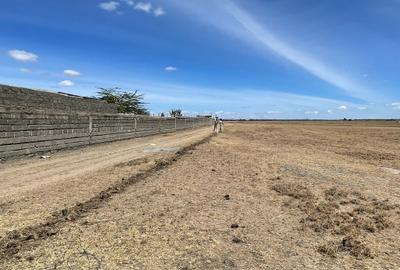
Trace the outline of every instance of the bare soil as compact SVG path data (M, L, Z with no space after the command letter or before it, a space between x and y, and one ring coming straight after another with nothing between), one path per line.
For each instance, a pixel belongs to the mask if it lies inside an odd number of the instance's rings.
M38 157L11 161L4 163L0 163L0 238L9 232L38 224L62 209L70 207L79 202L84 202L110 187L118 183L123 179L147 170L153 166L157 160L171 156L181 148L196 142L211 134L210 128L192 130L122 141L56 153L45 159Z
M400 125L394 122L254 122L225 124L225 132L195 147L161 157L148 156L148 161L122 161L113 163L117 154L104 161L104 166L114 166L98 175L98 168L77 176L74 183L87 183L66 185L67 178L42 185L31 184L32 191L23 187L23 183L13 186L14 179L5 185L9 194L24 194L26 201L17 208L19 201L2 200L0 213L2 228L13 226L12 231L3 230L5 236L0 241L0 269L400 269L400 185ZM39 229L45 228L46 222L60 220L39 233L29 235L29 226ZM121 169L125 174L126 180L118 183L116 176ZM11 170L16 169L15 163L1 165ZM20 214L10 215L9 210L26 213L26 218ZM73 152L59 154L74 160ZM93 206L89 203L93 198L103 201ZM42 207L36 205L35 196L41 197ZM38 161L25 160L21 162L28 166ZM96 160L88 162L86 166L96 166ZM59 199L53 199L63 192L68 193ZM110 144L104 153L115 148ZM40 210L37 216L33 214L36 208ZM51 165L41 171L51 170ZM202 138L210 133L206 130Z

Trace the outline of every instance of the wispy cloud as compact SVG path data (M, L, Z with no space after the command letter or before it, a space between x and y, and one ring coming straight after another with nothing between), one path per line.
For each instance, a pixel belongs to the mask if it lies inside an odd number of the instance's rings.
M138 10L148 13L150 13L152 9L152 4L148 2L144 3L145 2L139 2L135 5L134 9L137 10Z
M305 52L300 50L293 45L288 43L280 36L275 33L265 25L261 23L251 14L230 0L221 0L210 3L201 1L196 1L190 4L185 3L185 9L189 9L195 14L197 18L211 24L225 33L240 39L246 42L249 42L262 49L273 52L281 57L303 69L318 78L341 90L351 97L362 99L372 99L377 97L377 94L361 84L353 78L349 77L322 60L318 56L311 53L312 50ZM176 7L183 5L182 1L172 0ZM213 16L208 14L214 11Z
M240 23L241 26L247 30L249 34L247 38L251 37L251 38L256 40L262 45L295 64L301 67L320 79L346 91L350 95L359 98L364 98L367 94L369 95L370 91L359 85L355 82L320 61L314 57L296 49L288 44L273 33L266 27L262 25L248 13L230 1L226 1L225 10L232 15L235 20Z
M154 12L153 12L156 17L158 17L166 14L166 13L162 7L159 7L155 9Z
M8 53L9 56L18 61L27 62L35 62L40 58L36 54L22 50L10 50Z
M400 110L400 102L395 102L391 104L392 108L396 110Z
M64 80L58 83L58 85L62 87L71 87L75 85L74 82L73 82L69 80Z
M27 68L20 68L19 70L24 73L31 73L31 70Z
M120 3L115 1L112 1L108 2L104 2L99 4L99 7L104 10L112 12L110 11L116 11L120 4Z
M173 72L177 71L177 68L173 66L167 66L167 68L166 66L164 70L168 72Z
M319 111L308 111L304 112L306 115L318 115L319 113Z
M367 107L365 106L358 106L357 109L361 111L366 110L367 110Z
M347 110L347 106L343 105L342 105L337 108L340 110Z
M80 72L75 70L67 69L68 70L64 70L64 75L68 76L75 77L81 76L81 73Z
M130 0L120 0L130 6L134 6L134 1Z

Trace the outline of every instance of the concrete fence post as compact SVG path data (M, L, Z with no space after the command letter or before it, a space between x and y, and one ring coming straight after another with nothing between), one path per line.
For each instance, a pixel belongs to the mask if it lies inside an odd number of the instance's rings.
M93 120L92 116L89 116L89 125L88 130L89 134L91 134L93 129Z
M137 119L135 116L134 121L134 132L136 136L137 128Z
M174 121L175 131L177 131L177 119L178 118L174 117Z
M92 143L91 142L92 135L93 129L93 117L91 116L87 117L89 118L89 124L88 128L89 136L89 140L88 144Z

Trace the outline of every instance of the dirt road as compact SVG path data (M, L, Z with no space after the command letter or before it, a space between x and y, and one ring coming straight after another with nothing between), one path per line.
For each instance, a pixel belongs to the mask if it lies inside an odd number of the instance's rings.
M56 153L45 159L39 157L7 162L0 165L0 237L6 232L32 225L43 220L53 212L59 209L67 207L77 202L85 201L122 178L144 169L149 166L157 159L170 154L189 144L199 141L211 133L210 127L199 129L116 142Z
M226 124L224 132L191 150L168 165L115 193L110 199L78 216L65 211L62 223L53 224L44 237L34 234L21 237L18 232L0 243L0 269L181 269L400 269L400 135L400 127L395 122L283 122ZM97 176L91 174L88 186L97 192L116 177L120 178L118 166ZM148 163L133 162L122 167L127 175L135 175L138 166L145 170ZM38 201L29 196L24 207L35 208ZM78 187L72 195L80 196ZM22 217L19 222L30 222ZM61 190L54 193L62 194Z

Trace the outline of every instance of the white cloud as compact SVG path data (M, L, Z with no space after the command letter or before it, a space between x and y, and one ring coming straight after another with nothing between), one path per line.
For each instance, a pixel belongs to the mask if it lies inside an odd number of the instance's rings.
M164 70L168 72L173 72L177 71L177 68L173 66L167 66Z
M310 115L311 114L315 115L319 114L319 111L306 111L305 114Z
M326 111L330 114L334 112L332 110L328 110Z
M152 8L152 4L147 2L148 3L140 2L136 4L134 8L135 10L139 10L147 13L150 13Z
M158 8L154 10L154 15L157 17L161 16L166 14L166 13L162 7L158 7Z
M109 11L113 11L117 10L117 9L120 4L120 3L113 1L109 1L111 2L104 2L99 4L99 7L104 10Z
M62 87L69 87L74 86L74 82L73 82L69 80L65 80L58 83L58 85Z
M134 6L134 1L130 0L120 0L130 6Z
M347 106L343 105L342 105L337 108L340 110L347 110Z
M81 75L82 74L78 71L74 70L67 69L69 70L64 70L64 74L67 76L76 77Z
M225 112L221 110L214 113L217 115L219 115L224 113Z
M18 61L27 62L36 62L38 59L39 58L36 54L22 50L11 50L8 52L9 56Z
M368 108L365 106L360 106L356 108L359 110L365 110Z
M268 111L267 114L279 114L282 112L278 111Z
M30 73L32 71L30 69L26 68L20 68L20 70L19 68L20 72L26 73Z
M391 104L393 109L398 110L400 110L400 102L395 102Z

